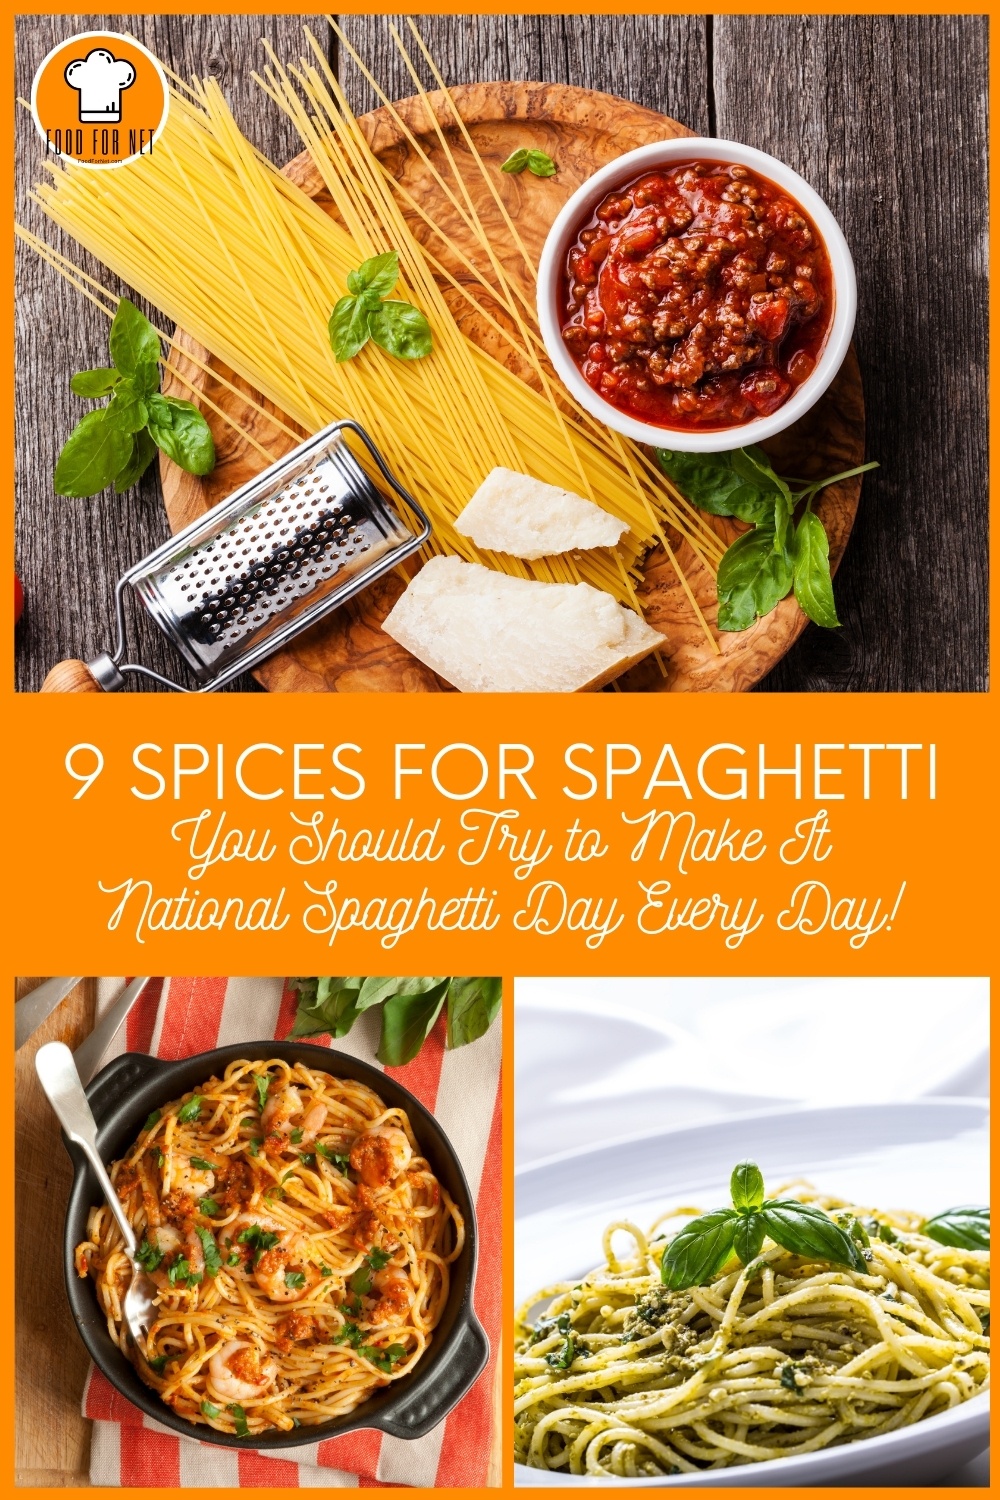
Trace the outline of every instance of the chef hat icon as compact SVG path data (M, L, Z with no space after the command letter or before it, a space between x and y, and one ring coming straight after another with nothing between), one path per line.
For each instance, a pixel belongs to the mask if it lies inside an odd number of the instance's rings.
M106 48L98 47L90 51L86 57L73 60L66 67L64 75L67 84L79 94L79 120L84 123L118 123L121 118L121 93L133 84L136 76L134 67L128 61L116 59Z

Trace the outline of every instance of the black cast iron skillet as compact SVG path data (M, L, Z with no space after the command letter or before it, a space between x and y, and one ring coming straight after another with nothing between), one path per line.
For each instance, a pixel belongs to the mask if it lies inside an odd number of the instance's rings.
M278 1058L365 1083L390 1105L405 1108L424 1156L463 1214L466 1236L463 1250L451 1267L450 1299L428 1349L412 1374L382 1389L343 1418L286 1432L269 1432L242 1439L179 1418L141 1379L132 1365L110 1339L91 1278L79 1278L74 1267L74 1247L85 1240L88 1211L103 1199L90 1170L77 1148L67 1146L76 1167L66 1215L64 1265L68 1297L81 1336L94 1362L115 1388L150 1417L186 1437L224 1446L266 1449L293 1447L371 1427L404 1439L420 1438L440 1423L466 1393L486 1366L490 1346L471 1304L478 1242L474 1207L458 1157L436 1120L407 1090L379 1070L347 1054L308 1043L265 1041L232 1045L170 1063L144 1054L125 1054L111 1061L85 1090L98 1125L98 1148L106 1164L120 1156L135 1142L150 1112L217 1076L234 1060Z

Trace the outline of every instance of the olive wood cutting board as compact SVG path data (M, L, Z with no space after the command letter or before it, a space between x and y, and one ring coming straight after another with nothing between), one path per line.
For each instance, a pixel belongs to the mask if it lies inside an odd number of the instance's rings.
M496 173L506 205L529 252L537 258L551 223L566 198L594 171L625 151L658 140L693 134L674 120L609 95L558 84L499 82L457 86L451 93L485 163L497 167L518 147L542 148L559 164L556 176L547 179ZM617 680L616 686L627 691L744 691L758 683L800 635L808 621L791 596L746 632L714 633L718 650L712 649L662 546L648 554L640 597L647 621L667 637L662 669L651 656ZM405 585L396 573L382 579L260 665L253 674L269 691L407 692L452 690L379 628ZM864 401L854 349L828 392L796 426L765 445L779 473L808 478L844 471L864 460ZM208 410L219 457L213 474L200 480L161 459L161 475L168 520L174 533L227 496L265 465L259 452ZM363 116L360 122L376 154L426 210L438 212L461 247L464 232L432 176L385 109ZM293 444L186 356L190 352L245 390L250 389L180 330L170 353L180 372L278 457ZM836 568L844 552L858 504L862 481L858 478L824 490L817 507L829 536L832 568ZM667 534L707 621L714 627L716 606L714 577L684 541ZM516 369L516 356L457 292L445 293L465 334ZM394 106L433 162L444 158L422 100L413 97ZM326 208L333 207L307 153L288 164L286 174ZM470 171L467 185L485 225L500 219L482 180ZM461 141L443 94L429 94L429 100L461 160ZM728 542L743 528L713 517L711 523ZM190 396L190 388L170 377L163 387L168 394ZM428 233L418 219L409 220L421 241ZM511 264L510 274L523 276L523 268ZM452 264L457 280L466 273Z

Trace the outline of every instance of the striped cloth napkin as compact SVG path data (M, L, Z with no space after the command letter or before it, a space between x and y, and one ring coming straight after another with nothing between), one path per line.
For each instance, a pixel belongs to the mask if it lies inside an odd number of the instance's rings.
M501 1026L497 1024L475 1044L446 1052L443 1015L417 1058L404 1067L385 1069L437 1116L461 1159L477 1209L480 1249L474 1304L491 1344L491 1362L473 1388L442 1424L421 1440L405 1441L369 1429L283 1451L281 1455L221 1448L179 1436L143 1415L91 1366L83 1398L83 1414L94 1421L89 1478L93 1486L264 1488L360 1486L474 1487L485 1484L495 1425L493 1391L501 1324ZM152 981L104 1058L126 1051L141 1051L172 1060L243 1040L288 1036L297 1000L280 979L240 978L177 978ZM364 1014L349 1035L337 1047L374 1063L379 1020ZM98 1014L103 1012L121 992L125 979L103 979L98 985Z

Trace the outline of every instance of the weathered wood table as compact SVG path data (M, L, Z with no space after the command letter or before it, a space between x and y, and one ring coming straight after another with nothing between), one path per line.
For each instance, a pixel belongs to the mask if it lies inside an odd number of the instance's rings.
M983 691L987 685L987 183L986 144L987 20L972 16L498 16L424 17L419 23L449 83L481 79L543 79L600 89L663 111L705 134L745 141L787 160L817 188L838 216L854 253L859 281L857 344L866 386L869 453L882 468L866 480L859 517L836 585L842 631L810 629L762 685L765 691ZM51 475L59 447L84 409L68 389L72 372L105 360L107 323L47 266L19 248L17 278L17 561L28 599L17 642L17 686L35 691L54 662L104 649L110 640L114 583L123 571L169 534L153 469L130 494L69 501L53 494ZM34 68L57 39L103 24L134 33L180 75L217 75L247 133L272 159L283 163L299 149L288 121L261 96L249 74L260 62L263 35L283 58L299 56L302 22L330 38L330 57L359 113L377 102L317 16L48 16L18 19L17 92L27 98ZM344 26L392 98L413 92L382 17L354 16ZM27 195L41 171L42 151L28 115L22 111L17 128L17 203L19 219L57 244L60 238ZM156 628L134 615L130 632L137 658L167 673L177 662ZM125 289L73 245L59 245L117 293Z

